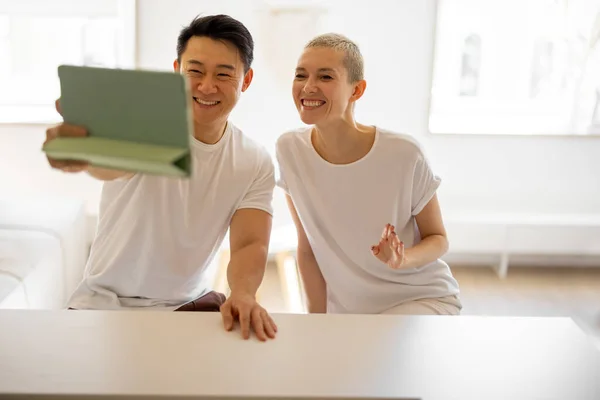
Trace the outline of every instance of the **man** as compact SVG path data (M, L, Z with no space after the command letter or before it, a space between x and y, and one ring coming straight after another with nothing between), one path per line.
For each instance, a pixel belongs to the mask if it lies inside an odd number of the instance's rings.
M239 320L243 337L248 339L251 326L260 340L274 338L277 327L264 308L257 303L255 296L264 276L272 218L272 195L275 183L273 163L267 151L242 133L228 119L242 92L246 91L252 80L253 38L244 25L229 16L215 15L198 18L180 32L177 44L177 58L174 62L174 70L187 76L191 85L194 128L194 136L191 140L193 171L190 179L179 179L101 169L76 161L49 160L52 167L68 172L85 171L104 182L99 213L99 225L83 280L70 299L68 307L74 309L152 309L193 311L221 311L226 330L233 330L234 319ZM227 273L231 294L226 300L223 294L210 291L204 279L205 271L217 252L229 228L230 232L230 260ZM83 128L62 124L47 131L47 141L59 136L86 136Z

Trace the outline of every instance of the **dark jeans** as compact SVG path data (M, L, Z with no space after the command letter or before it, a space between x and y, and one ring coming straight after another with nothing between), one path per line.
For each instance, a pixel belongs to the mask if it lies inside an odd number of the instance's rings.
M174 311L182 311L205 312L220 312L220 307L226 300L226 296L220 292L212 291L197 299L183 305Z

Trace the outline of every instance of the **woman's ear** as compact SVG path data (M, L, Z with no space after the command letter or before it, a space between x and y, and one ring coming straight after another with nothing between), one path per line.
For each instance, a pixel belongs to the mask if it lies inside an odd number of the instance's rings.
M352 95L351 98L352 101L356 101L362 97L366 89L367 84L365 80L360 80L354 84L354 90Z

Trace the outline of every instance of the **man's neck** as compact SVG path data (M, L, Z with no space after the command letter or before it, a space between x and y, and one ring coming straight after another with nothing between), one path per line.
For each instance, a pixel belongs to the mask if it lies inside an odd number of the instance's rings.
M224 122L210 125L206 125L194 124L194 137L201 142L211 145L217 144L224 134L225 130L227 126L227 121Z
M327 161L334 164L348 164L356 161L364 157L371 149L373 145L375 136L375 128L356 123L353 119L350 120L341 120L325 125L321 125L315 126L311 136L311 140L315 149L320 156Z

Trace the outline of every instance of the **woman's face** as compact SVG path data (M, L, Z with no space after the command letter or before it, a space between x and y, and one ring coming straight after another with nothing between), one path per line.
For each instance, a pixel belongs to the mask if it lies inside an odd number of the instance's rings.
M316 47L305 49L298 61L292 88L293 98L301 119L304 123L316 125L343 119L347 112L351 112L352 103L356 100L356 84L349 83L347 70L343 62L345 56L344 52L329 48Z

